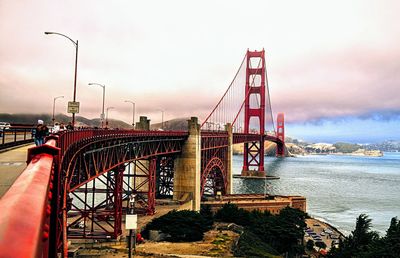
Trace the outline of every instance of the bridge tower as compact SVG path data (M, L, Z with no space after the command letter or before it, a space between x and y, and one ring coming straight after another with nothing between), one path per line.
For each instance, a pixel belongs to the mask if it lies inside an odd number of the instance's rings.
M265 81L266 77L265 58L265 53L264 49L261 51L251 51L247 50L246 61L246 75L245 94L246 98L245 101L244 132L246 134L250 133L250 122L252 117L257 118L259 123L259 130L260 140L244 144L244 160L242 172L242 176L265 176L264 163L264 145L265 123ZM255 97L260 100L257 106L250 106L250 100ZM258 63L257 67L253 68L250 64Z
M276 156L279 157L284 157L285 155L285 147L284 149L285 143L284 144L285 140L284 119L284 114L282 113L278 113L277 120L277 138L281 140L281 142L277 143Z

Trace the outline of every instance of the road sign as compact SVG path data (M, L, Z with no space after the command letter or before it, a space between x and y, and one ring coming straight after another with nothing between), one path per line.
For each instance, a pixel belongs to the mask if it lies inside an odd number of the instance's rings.
M127 214L126 216L126 220L125 225L126 229L137 229L137 214Z
M71 101L69 102L68 103L68 111L66 112L71 113L79 113L79 106L80 102L75 102Z

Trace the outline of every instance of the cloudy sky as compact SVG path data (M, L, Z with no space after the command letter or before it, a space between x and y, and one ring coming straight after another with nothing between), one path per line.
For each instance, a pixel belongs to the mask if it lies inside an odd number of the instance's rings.
M137 105L137 115L148 115L155 122L161 122L161 109L165 111L165 119L194 116L204 118L211 110L230 83L247 49L265 49L266 53L272 105L274 112L285 112L287 135L307 140L331 142L341 140L356 142L374 142L387 139L400 139L400 27L400 2L383 0L369 1L134 1L39 1L0 0L0 113L51 113L54 96L65 95L57 101L57 112L65 113L67 101L72 100L75 51L73 44L65 38L55 35L44 35L44 31L56 31L79 41L77 99L81 104L80 115L90 118L100 117L102 90L97 86L87 86L91 82L106 84L106 107L115 107L108 116L131 123L131 105L123 100L133 100Z

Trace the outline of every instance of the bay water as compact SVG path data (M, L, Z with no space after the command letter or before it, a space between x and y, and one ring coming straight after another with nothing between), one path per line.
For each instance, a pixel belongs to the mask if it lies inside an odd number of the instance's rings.
M387 152L381 157L322 155L313 155L283 158L265 157L265 167L268 175L281 177L276 180L244 179L233 178L233 193L263 193L279 195L301 195L307 198L307 211L311 216L327 222L338 228L341 232L347 235L354 229L356 218L361 214L367 214L372 220L372 229L377 231L380 235L384 235L389 226L391 218L397 216L400 220L400 153L391 153ZM243 162L243 156L235 155L233 159L233 174L240 174Z

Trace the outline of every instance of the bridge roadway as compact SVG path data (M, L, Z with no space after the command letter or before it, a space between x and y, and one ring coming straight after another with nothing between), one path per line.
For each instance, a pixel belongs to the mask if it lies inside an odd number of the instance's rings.
M0 199L15 181L18 177L24 170L26 167L27 152L28 148L35 146L33 144L29 144L24 146L7 150L0 152Z

